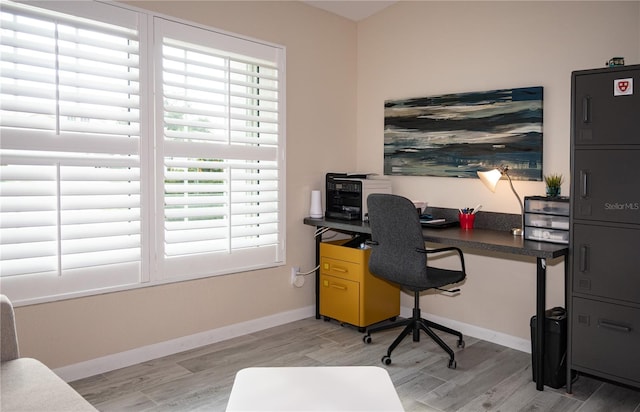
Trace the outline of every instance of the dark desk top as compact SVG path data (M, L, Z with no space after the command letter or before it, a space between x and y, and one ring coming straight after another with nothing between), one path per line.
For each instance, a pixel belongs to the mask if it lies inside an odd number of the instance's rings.
M568 255L568 245L524 240L523 236L514 236L509 231L478 228L467 230L456 227L450 228L423 228L423 234L425 241L450 245L450 246L465 247L490 251L537 257L538 258L553 258ZM326 227L340 231L371 234L369 223L360 221L346 221L334 219L315 219L306 217L304 223L311 226Z

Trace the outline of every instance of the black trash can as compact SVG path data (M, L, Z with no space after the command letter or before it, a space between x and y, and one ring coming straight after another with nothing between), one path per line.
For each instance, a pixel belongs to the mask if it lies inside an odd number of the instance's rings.
M544 371L543 384L556 389L563 387L566 383L566 362L567 340L567 317L566 310L561 307L555 307L545 311L545 348ZM535 357L537 350L535 339L536 331L536 316L533 316L530 320L532 348L532 362L533 380L535 381L536 372Z

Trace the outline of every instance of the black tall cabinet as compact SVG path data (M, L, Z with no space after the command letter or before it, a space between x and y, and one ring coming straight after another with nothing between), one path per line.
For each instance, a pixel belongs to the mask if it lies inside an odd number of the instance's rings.
M568 366L567 377L574 370L640 388L640 65L618 67L572 72L571 185L570 251L570 278L567 286L567 303L569 311ZM571 381L567 378L567 391L571 392Z

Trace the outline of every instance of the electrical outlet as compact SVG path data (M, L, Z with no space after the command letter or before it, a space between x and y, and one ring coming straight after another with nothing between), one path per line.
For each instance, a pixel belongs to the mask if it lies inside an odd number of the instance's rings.
M296 278L297 278L297 274L299 270L299 267L293 266L291 269L291 284L295 284Z
M296 287L302 287L304 284L304 276L302 276L298 275L299 271L300 271L300 267L295 266L291 268L291 284Z

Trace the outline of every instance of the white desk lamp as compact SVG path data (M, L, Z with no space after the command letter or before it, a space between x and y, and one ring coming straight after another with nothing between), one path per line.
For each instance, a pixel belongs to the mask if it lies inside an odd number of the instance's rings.
M524 220L524 208L520 197L514 188L512 181L508 173L508 165L503 165L498 168L483 172L478 171L477 174L480 179L488 189L495 193L497 183L503 175L507 177L511 188L518 201L521 211L521 224L520 228L512 228L511 232L515 236L523 236Z

